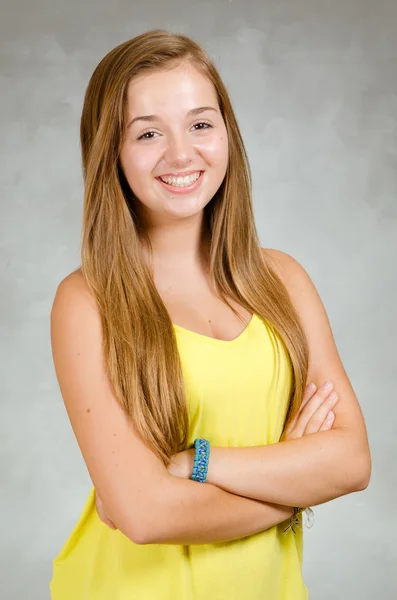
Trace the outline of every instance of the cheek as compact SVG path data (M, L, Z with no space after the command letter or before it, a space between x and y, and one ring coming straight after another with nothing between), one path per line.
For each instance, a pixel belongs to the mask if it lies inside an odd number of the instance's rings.
M223 168L228 159L228 145L227 132L206 138L201 145L197 145L198 148L211 166L216 167Z
M121 155L121 160L124 171L129 179L137 179L151 172L156 164L156 160L151 151L147 149L141 149L136 147L134 148L129 148L128 151L124 151Z

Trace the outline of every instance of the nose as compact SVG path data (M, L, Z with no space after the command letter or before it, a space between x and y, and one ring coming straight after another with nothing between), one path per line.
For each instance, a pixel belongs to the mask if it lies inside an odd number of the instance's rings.
M192 144L192 140L190 140L188 135L183 133L172 134L168 139L165 157L167 164L174 168L182 168L188 165L192 162L194 154L194 149Z

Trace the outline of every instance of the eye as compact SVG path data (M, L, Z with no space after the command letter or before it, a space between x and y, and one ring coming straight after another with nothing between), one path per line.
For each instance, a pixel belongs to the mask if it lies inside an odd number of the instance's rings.
M147 140L152 139L154 138L144 137L147 136L150 134L153 134L157 132L152 131L148 131L146 132L145 132L140 136L136 139L139 140Z
M208 127L208 128L212 128L212 126L209 122L203 121L197 123L193 126L195 127L199 125L207 125L207 127L205 129ZM204 128L199 128L202 129Z
M142 135L137 138L138 142L140 140L148 140L155 139L152 137L145 137L156 133L158 133L152 130L151 130L144 132ZM199 127L201 128L195 131L198 131L213 127L210 123L205 121L201 121L193 125L193 127L196 127L200 125L204 125L207 127Z

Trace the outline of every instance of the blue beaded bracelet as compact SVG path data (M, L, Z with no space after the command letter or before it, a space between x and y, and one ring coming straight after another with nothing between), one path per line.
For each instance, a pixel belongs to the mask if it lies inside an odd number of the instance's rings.
M190 479L200 482L204 483L206 480L208 469L210 450L210 442L203 438L197 438L194 442L195 451L193 471Z

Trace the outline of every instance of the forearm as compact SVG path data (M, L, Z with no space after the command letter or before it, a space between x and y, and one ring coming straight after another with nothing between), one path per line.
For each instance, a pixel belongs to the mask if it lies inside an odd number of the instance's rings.
M294 511L289 507L281 506L235 495L208 483L200 483L190 480L170 476L164 487L164 495L152 505L149 511L146 530L143 538L142 543L167 544L200 544L222 542L241 538L270 528L289 519Z
M369 467L369 455L365 446L352 443L344 431L337 429L325 432L320 432L297 439L259 447L229 448L211 448L207 481L227 491L251 498L283 505L304 507L317 505L346 494L363 489L367 486Z

